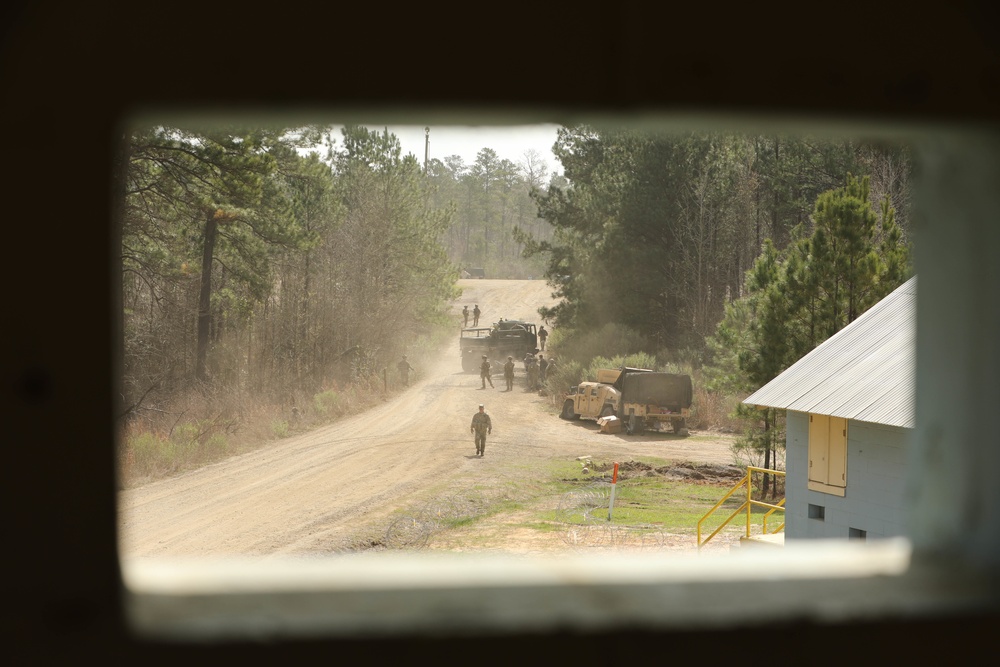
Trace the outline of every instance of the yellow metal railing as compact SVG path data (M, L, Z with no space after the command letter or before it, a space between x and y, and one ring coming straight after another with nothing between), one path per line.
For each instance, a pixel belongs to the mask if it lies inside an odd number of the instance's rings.
M751 537L751 519L753 507L770 508L763 516L762 530L764 534L771 534L781 532L785 526L784 521L774 530L768 530L768 520L776 511L781 511L783 517L785 501L784 497L778 504L772 504L752 499L752 476L754 472L784 477L786 472L754 467L748 467L746 476L731 489L722 499L699 520L697 526L697 545L699 549L714 537L735 518L742 513L746 513L746 536ZM702 524L721 507L723 503L739 491L744 486L746 490L746 499L723 523L702 541Z

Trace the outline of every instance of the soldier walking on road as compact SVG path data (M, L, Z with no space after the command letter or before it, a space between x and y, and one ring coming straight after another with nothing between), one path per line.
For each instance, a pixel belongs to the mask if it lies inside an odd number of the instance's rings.
M482 312L477 304L476 304L473 311L474 322L473 325L474 327L478 327L480 316Z
M408 363L406 355L403 355L401 361L397 364L397 368L404 386L408 386L408 376L410 371L414 370L412 366Z
M543 355L539 354L538 358L539 380L540 385L544 385L546 381L546 372L549 362L545 360Z
M479 404L478 412L473 416L471 424L470 432L475 435L476 452L478 456L483 457L485 450L486 438L487 434L491 434L492 424L489 415L485 413L484 404Z
M486 383L488 381L491 388L494 388L491 377L491 365L488 359L487 355L483 355L480 369L481 371L482 389L485 389Z
M470 312L467 305L465 305L462 312L463 318L463 328L468 328L468 323Z
M537 336L540 343L540 351L544 351L547 337L548 337L548 333L543 325L541 326L538 332Z
M504 376L506 383L506 391L512 391L514 378L514 369L515 365L512 356L508 356L507 360L504 366Z

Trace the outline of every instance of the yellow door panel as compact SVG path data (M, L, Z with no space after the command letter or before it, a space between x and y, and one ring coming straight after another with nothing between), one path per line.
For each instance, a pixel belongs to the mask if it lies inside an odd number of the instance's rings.
M835 417L830 417L829 448L828 484L836 486L846 487L847 439L847 420Z
M808 480L825 484L829 483L829 452L830 446L829 429L830 419L822 415L809 415L808 452L809 465Z

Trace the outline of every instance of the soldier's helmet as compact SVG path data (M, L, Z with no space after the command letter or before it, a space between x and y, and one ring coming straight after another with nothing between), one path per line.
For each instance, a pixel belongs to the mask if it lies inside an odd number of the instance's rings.
M403 354L405 355L402 355L402 359L406 360L407 359L407 355Z
M483 360L484 359L487 359L488 358L487 355L483 354L485 355L482 355Z
M508 356L508 360L512 360L513 357L512 356Z

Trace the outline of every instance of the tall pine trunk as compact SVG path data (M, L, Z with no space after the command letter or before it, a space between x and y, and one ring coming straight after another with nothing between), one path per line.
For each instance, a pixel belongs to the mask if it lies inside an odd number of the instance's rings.
M203 381L207 381L207 354L211 325L211 312L210 303L213 256L217 233L217 222L214 211L207 215L205 231L201 276L197 331L196 379Z

